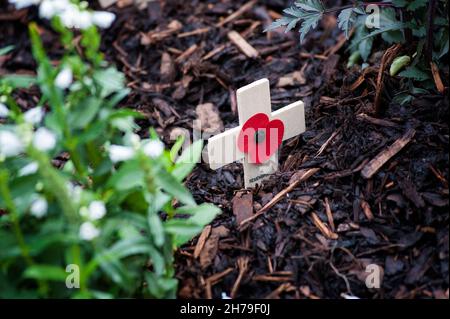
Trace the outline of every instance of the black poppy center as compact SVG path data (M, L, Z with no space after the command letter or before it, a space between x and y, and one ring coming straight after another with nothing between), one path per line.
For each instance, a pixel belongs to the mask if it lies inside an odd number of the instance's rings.
M254 138L256 143L262 143L265 139L266 135L265 130L257 130L255 133Z

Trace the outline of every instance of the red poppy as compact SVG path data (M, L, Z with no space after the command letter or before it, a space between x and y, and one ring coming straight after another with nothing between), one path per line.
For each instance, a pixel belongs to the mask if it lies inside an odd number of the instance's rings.
M239 134L237 144L240 151L248 154L250 163L260 164L266 162L278 149L282 142L284 131L284 125L282 121L277 119L270 121L268 116L263 113L257 113L248 119L244 124Z

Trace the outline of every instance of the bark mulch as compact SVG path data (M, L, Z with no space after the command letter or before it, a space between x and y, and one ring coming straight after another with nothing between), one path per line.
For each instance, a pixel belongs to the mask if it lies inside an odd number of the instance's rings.
M254 1L230 0L190 1L173 0L151 2L148 9L140 10L124 1L108 9L118 14L113 27L103 32L103 48L107 58L126 74L131 93L123 105L136 107L147 118L139 124L155 127L168 144L174 143L170 136L186 130L192 132L193 122L205 108L197 105L213 103L212 112L220 119L209 123L214 128L229 128L239 125L234 90L263 77L270 78L273 110L300 99L305 102L307 131L283 144L280 155L280 171L262 186L252 191L243 189L243 173L240 164L233 164L212 172L205 163L199 164L186 181L198 202L211 202L221 207L223 212L201 235L176 253L177 277L180 281L179 298L220 298L223 294L243 298L341 298L344 294L367 298L448 298L449 190L448 186L449 164L449 102L447 96L437 95L417 96L411 103L401 106L392 102L393 95L400 86L399 79L384 76L382 91L377 83L381 59L387 48L377 42L368 69L346 68L345 40L336 27L336 17L326 16L318 29L311 33L304 44L299 44L298 33L262 32L289 2L280 0ZM0 43L16 45L15 51L0 61L0 74L15 72L32 72L35 66L30 53L26 22L38 18L35 11L8 12L4 4L0 8ZM365 282L369 263L382 267L381 289L367 289ZM50 54L57 57L61 50L49 29L43 27L43 36ZM25 109L37 103L35 88L18 93L19 102ZM235 30L257 51L244 50L229 40L228 32ZM377 89L380 93L380 114L373 114ZM339 1L330 1L330 5L340 5Z

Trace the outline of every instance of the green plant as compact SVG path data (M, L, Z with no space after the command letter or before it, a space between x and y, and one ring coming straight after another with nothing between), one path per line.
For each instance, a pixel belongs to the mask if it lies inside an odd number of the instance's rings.
M285 26L286 32L295 28L300 23L299 31L302 42L309 31L317 26L323 15L338 12L338 26L351 41L349 46L350 54L348 66L351 67L361 59L366 64L372 52L374 40L379 37L388 44L397 43L413 43L414 47L409 54L411 63L397 75L408 80L407 84L412 91L414 90L413 82L420 82L420 86L426 89L433 87L431 72L430 61L434 61L441 68L446 62L444 58L448 53L449 47L449 22L447 12L448 0L414 0L410 1L402 0L375 2L352 1L352 4L341 7L326 9L321 0L297 0L293 6L284 10L284 16L274 22L267 30Z
M99 51L100 37L95 25L81 30L81 53L74 45L74 33L63 25L56 15L52 20L52 26L58 32L65 50L58 66L54 67L45 51L35 24L29 26L33 54L38 64L37 78L5 77L0 80L0 297L59 297L84 298L141 297L172 298L176 295L177 281L174 277L173 251L199 233L221 211L216 207L206 203L198 205L182 183L200 158L203 142L197 141L175 161L170 156L178 150L180 143L176 143L176 150L166 150L154 131L149 131L149 138L143 139L133 132L139 128L133 120L141 115L133 110L115 107L129 92L124 83L124 75L103 60L103 56ZM16 87L25 87L34 83L38 85L42 94L38 106L23 113L12 95ZM79 289L67 288L79 285Z

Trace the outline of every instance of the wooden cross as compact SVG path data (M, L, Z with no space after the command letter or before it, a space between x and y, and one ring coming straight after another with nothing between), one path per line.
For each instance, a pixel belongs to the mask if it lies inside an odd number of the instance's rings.
M208 139L208 158L210 166L214 170L233 162L243 160L245 188L253 187L265 179L278 170L278 150L279 144L283 141L300 134L305 131L305 126L304 105L302 101L298 101L273 112L271 107L270 88L268 79L261 79L237 90L237 101L239 120L240 126L234 128L212 137ZM270 123L280 124L285 130L278 130L281 134L272 154L271 150L267 153L271 157L261 163L255 162L250 151L244 152L242 146L242 141L248 142L248 139L252 139L252 135L248 134L242 139L243 132L242 128L248 126L249 122L266 117ZM257 145L264 145L258 139L264 139L266 135L263 131L262 138L259 130L252 132ZM276 137L273 133L270 139L275 141ZM273 132L277 133L276 128Z

